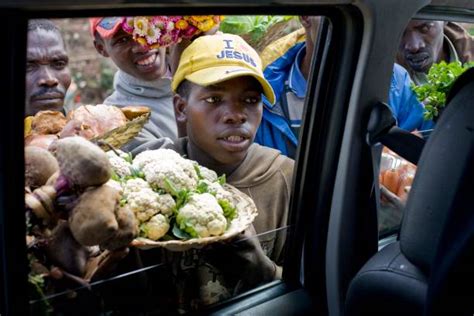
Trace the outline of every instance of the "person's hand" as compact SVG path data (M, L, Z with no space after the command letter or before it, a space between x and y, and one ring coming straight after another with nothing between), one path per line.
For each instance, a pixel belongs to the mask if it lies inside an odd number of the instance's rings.
M99 256L93 257L88 260L85 274L84 279L88 281L101 279L102 277L106 276L114 270L120 261L128 255L129 251L129 247L125 247L111 251L107 250L103 251Z
M206 260L222 272L225 276L229 276L240 279L243 283L244 289L252 288L262 283L271 281L278 277L277 273L278 268L274 262L266 256L260 245L253 226L252 226L237 237L228 243L219 243L211 246L203 252Z
M397 195L393 193L384 186L380 185L381 202L386 205L399 211L402 212L405 206L403 202Z

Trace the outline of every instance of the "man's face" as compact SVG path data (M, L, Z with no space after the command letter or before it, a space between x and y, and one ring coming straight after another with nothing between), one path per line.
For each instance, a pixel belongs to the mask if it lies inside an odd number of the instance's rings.
M416 72L428 72L431 66L435 62L439 62L443 54L443 30L444 22L440 21L418 20L412 20L406 28L403 34L398 53L402 59L404 64Z
M56 31L50 30L36 29L28 33L27 61L26 70L26 105L25 109L26 115L33 115L42 110L50 110L61 111L63 108L64 98L67 90L71 82L71 77L68 65L68 58L61 35Z
M257 80L252 77L239 77L230 80L206 87L193 84L183 112L185 113L187 126L187 134L191 143L207 156L205 160L214 165L235 166L243 161L254 138L262 117L261 93L262 89Z
M150 50L147 48L140 45L133 39L131 35L120 29L109 39L96 38L95 45L97 50L106 57L110 57L118 68L130 75L136 78L147 81L155 80L164 76L167 71L166 59L165 55L166 51L164 48Z

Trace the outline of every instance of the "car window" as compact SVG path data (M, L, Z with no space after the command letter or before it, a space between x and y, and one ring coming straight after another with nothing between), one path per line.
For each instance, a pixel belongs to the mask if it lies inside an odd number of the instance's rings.
M132 246L109 250L87 241L95 237L84 233L85 226L73 227L73 214L79 214L77 206L85 200L84 195L96 190L95 186L56 196L44 185L28 188L25 196L35 205L27 211L30 315L50 312L60 314L99 314L182 313L201 311L283 277L285 261L285 244L293 229L287 216L292 186L292 169L301 139L300 130L307 110L305 100L312 53L318 43L318 29L321 17L311 16L222 16L219 32L240 35L260 55L265 77L275 93L276 105L272 105L265 90L253 94L255 83L244 93L249 95L240 101L250 107L264 98L263 118L255 139L255 143L281 151L266 151L255 159L241 179L229 177L196 184L196 190L203 190L216 198L221 209L232 211L240 207L252 208L249 198L256 200L258 215L245 234L238 234L222 242L202 242L195 247L181 248L155 247L150 239L156 230L162 229L161 221L168 221L167 232L159 241L189 237L198 230L193 218L181 225L176 215L193 197L190 188L181 190L171 176L164 181L163 187L148 186L146 190L158 200L167 194L174 204L172 210L154 212L152 205L156 200L146 202L147 196L132 199L132 181L150 181L145 170L128 163L143 151L128 147L120 139L145 124L133 116L105 132L118 128L113 136L94 133L102 126L114 124L116 116L103 115L102 122L96 118L113 109L105 108L100 113L97 105L105 103L122 108L127 105L154 107L155 102L161 106L164 98L172 99L170 87L177 65L167 64L159 79L149 77L157 57L146 54L154 49L149 42L138 48L135 42L138 38L150 40L151 33L139 33L143 17L131 17L134 30L129 32L123 26L106 41L93 40L88 19L79 18L53 19L53 23L31 20L35 25L30 25L27 52L27 97L25 125L25 145L52 149L57 158L59 150L50 143L76 135L91 139L107 151L113 168L112 179L119 183L121 194L129 193L118 198L118 208L135 203L131 214L137 217L137 236L149 241L133 241ZM212 186L226 181L241 190L240 200L233 195L226 200L225 192L209 190ZM207 103L225 102L218 87L199 97ZM99 205L93 203L82 209L84 222L96 215L91 212ZM106 37L115 25L112 16L100 26ZM58 214L53 224L36 216L43 211ZM191 164L187 171L196 173L200 182L207 171ZM170 61L177 56L172 46L162 52ZM240 59L252 64L251 56L234 54L229 59ZM65 181L60 175L49 182L58 190L59 181ZM181 20L168 17L164 23L173 23L176 30ZM210 21L208 16L195 16L195 21ZM86 173L83 166L73 172ZM153 121L159 113L152 113L149 120ZM169 125L178 125L178 136L180 123L173 120ZM224 134L228 137L248 137L232 134ZM64 99L63 110L59 104L58 99ZM115 141L122 147L106 144ZM231 218L224 228L232 227ZM309 33L311 44L305 41ZM155 131L150 130L151 135L156 138ZM284 123L284 134L279 130ZM172 109L167 115L175 115Z
M439 21L414 19L409 22L402 35L396 58L396 63L403 66L401 75L392 77L390 89L389 104L397 121L399 127L425 140L429 138L443 109L446 93L453 82L462 72L472 66L473 58L469 48L474 32L474 25L470 23L464 23L452 21ZM396 234L399 230L404 208L416 173L416 165L408 161L396 153L396 148L391 149L384 147L381 154L378 181L380 185L380 195L378 214L379 239ZM409 78L409 89L403 90L400 83L404 77Z

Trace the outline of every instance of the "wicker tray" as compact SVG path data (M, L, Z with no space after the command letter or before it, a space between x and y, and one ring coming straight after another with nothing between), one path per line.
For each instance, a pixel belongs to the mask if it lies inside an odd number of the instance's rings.
M225 184L224 188L233 194L234 200L237 210L237 217L232 220L227 230L223 235L210 237L196 238L185 240L154 241L149 239L138 237L130 245L142 249L150 249L160 247L173 251L185 251L194 248L199 248L212 243L225 241L231 239L249 227L258 214L257 209L252 199L231 185Z
M143 127L148 121L151 113L147 113L133 119L129 121L124 125L111 130L100 136L99 136L90 140L95 143L101 147L104 151L108 151L111 147L119 148L126 144L130 141L137 136Z

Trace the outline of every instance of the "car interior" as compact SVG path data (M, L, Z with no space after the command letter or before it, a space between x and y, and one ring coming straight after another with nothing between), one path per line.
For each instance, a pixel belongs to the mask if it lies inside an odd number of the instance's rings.
M436 307L430 307L436 302L429 299L427 293L449 293L444 287L454 283L453 276L446 276L439 284L436 280L440 265L447 269L452 269L455 262L464 261L465 256L472 253L469 243L469 230L460 229L462 237L453 236L452 231L464 226L464 221L471 217L467 200L469 193L464 188L472 187L472 136L470 131L473 122L472 97L472 69L462 75L448 97L447 108L423 149L417 165L417 174L405 209L398 241L387 246L377 253L366 263L352 280L347 295L345 312L349 315L366 315L384 308L386 315L397 315L409 313L420 314L429 306L431 313L440 311L443 303ZM442 311L460 313L473 309L470 301L461 299L464 294L458 293L459 297L451 307L445 306ZM440 174L446 175L443 184L434 180ZM449 243L449 251L440 247L444 243Z
M0 59L4 100L0 147L0 315L156 315L179 314L206 315L470 315L474 313L474 215L471 203L474 187L474 69L470 69L458 77L447 93L445 109L433 130L421 131L422 138L398 128L387 102L394 60L404 28L412 18L439 21L452 21L474 25L474 2L459 0L365 0L357 1L291 0L223 1L206 0L142 1L113 0L59 1L5 0L0 5L4 26L4 43ZM164 15L172 16L177 14L239 16L321 16L306 92L301 129L298 138L288 224L275 230L256 234L250 238L261 241L274 233L286 237L282 279L267 283L206 307L190 311L171 310L167 302L171 289L158 286L170 282L171 267L143 256L142 266L136 270L122 269L104 279L62 288L42 296L32 295L25 219L25 191L24 140L25 68L28 20L46 17L65 26L71 21L94 17ZM385 146L393 153L393 162L414 165L413 182L405 201L398 207L389 207L381 196L379 175L386 152ZM142 292L139 285L151 276L157 285L152 292ZM84 49L68 46L69 51Z

